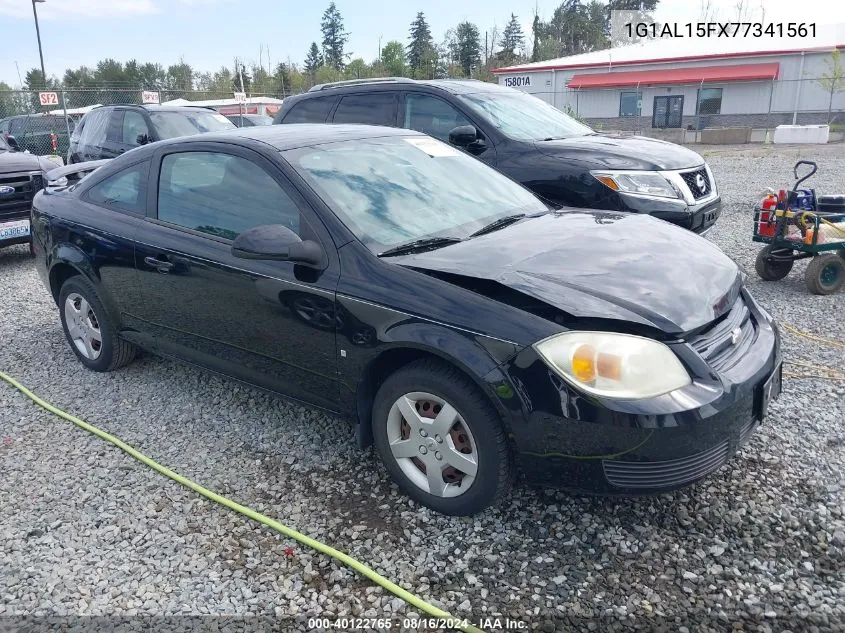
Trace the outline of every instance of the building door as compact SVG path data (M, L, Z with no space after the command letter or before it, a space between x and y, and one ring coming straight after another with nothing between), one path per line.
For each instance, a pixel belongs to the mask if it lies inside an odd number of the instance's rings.
M682 123L683 105L684 99L683 95L675 95L673 96L654 96L654 102L652 124L652 128L678 128L682 127Z

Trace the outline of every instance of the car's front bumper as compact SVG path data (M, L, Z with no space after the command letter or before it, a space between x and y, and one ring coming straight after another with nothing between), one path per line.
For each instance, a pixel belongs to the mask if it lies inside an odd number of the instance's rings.
M591 493L630 494L656 493L688 485L721 467L751 435L761 420L761 387L781 365L779 335L767 315L748 297L748 305L757 326L754 340L728 372L721 374L711 371L687 342L676 343L678 356L695 377L692 386L671 396L622 403L603 401L578 391L564 381L539 358L533 348L527 348L502 368L511 386L522 402L523 415L512 431L521 468L529 480L536 483Z
M647 198L640 196L618 193L624 210L632 212L648 214L701 234L710 230L721 215L722 201L720 196L716 196L698 204L690 205L683 200L662 198Z

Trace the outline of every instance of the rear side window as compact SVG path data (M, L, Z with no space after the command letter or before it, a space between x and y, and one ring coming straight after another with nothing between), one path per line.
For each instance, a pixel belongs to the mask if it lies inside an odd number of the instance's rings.
M338 124L346 123L391 126L396 126L396 94L379 92L366 94L343 96L334 115L333 123Z
M12 119L10 124L9 133L13 136L17 136L21 135L26 123L27 117L19 117L21 118Z
M89 189L86 196L90 202L103 206L136 213L143 213L145 205L145 194L149 165L148 161L128 168L105 179Z
M281 122L285 123L324 123L336 100L333 96L332 98L319 98L307 99L294 105Z
M125 111L122 126L122 143L126 145L135 146L139 145L138 137L141 135L148 136L148 127L143 116L140 113L132 111Z
M102 146L105 142L110 120L111 110L95 110L86 115L84 127L80 135L79 142L86 145Z

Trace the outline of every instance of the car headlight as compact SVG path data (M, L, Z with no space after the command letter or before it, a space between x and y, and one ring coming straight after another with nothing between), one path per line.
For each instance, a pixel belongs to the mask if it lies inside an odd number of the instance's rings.
M661 174L657 172L642 171L632 172L590 171L592 175L606 186L615 191L650 196L672 198L677 198L681 196L680 191L666 178Z
M590 394L617 399L640 399L658 396L691 384L689 374L669 347L657 341L638 336L607 332L573 331L554 335L533 345L535 349L544 361L571 385Z

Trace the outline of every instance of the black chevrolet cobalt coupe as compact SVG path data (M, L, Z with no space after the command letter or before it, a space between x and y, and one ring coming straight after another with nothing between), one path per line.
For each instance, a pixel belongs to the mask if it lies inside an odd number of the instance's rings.
M112 371L131 361L138 347L180 359L353 419L360 445L374 444L389 473L412 498L442 513L461 515L479 512L506 494L519 469L532 481L587 492L632 494L664 491L691 483L719 468L749 437L780 390L779 336L770 316L751 297L735 264L704 238L646 215L550 208L527 190L466 154L420 133L381 127L292 125L256 127L159 142L130 151L68 187L49 188L35 197L32 222L38 271L57 305L67 340L81 363L94 371Z

